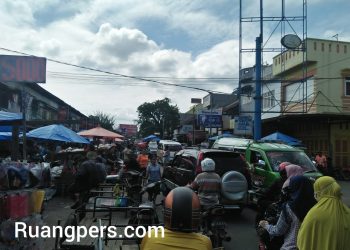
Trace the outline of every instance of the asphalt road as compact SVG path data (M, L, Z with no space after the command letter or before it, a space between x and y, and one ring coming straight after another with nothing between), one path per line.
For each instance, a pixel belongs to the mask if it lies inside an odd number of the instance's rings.
M258 250L258 238L254 226L254 222L256 213L253 208L245 208L240 215L236 215L232 213L227 215L225 219L227 223L227 230L231 238L231 242L225 242L224 245L225 250ZM350 208L350 181L344 182L346 181L338 182L342 188L343 197L342 198L345 204L347 204Z
M224 248L228 250L254 250L258 249L258 238L254 226L254 222L256 213L254 208L244 208L241 214L230 213L225 216L225 220L227 224L227 229L228 233L231 237L231 242L224 242ZM46 224L51 225L57 225L57 219L65 219L73 210L70 209L70 205L74 202L70 199L60 197L56 197L49 201L46 208L47 208L44 214L44 220ZM343 196L343 200L350 208L350 181L345 182L339 182L342 187ZM49 250L53 249L54 239L51 239L44 242L45 248ZM109 249L118 249L114 247Z

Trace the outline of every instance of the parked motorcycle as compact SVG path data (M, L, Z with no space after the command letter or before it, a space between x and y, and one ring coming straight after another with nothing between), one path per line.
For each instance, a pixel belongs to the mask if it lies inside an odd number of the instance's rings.
M224 215L225 210L223 205L216 204L203 211L201 215L202 217L202 230L203 234L210 238L212 243L213 248L218 248L223 246L223 241L230 241L231 237L227 234L226 228L226 224L223 217Z

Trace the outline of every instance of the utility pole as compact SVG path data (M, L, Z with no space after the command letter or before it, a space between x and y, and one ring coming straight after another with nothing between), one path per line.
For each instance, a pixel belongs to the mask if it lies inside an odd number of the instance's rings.
M22 86L22 105L23 123L23 138L22 136L23 142L23 160L25 161L27 158L27 153L26 146L27 148L26 137L26 113L27 99L26 92L23 84Z
M261 45L262 43L261 36L260 36L256 38L256 91L255 98L254 96L255 102L254 123L254 140L260 140L261 138L261 87Z
M193 123L192 127L193 126L192 141L192 145L195 145L195 127L196 123L195 114L195 107L193 104Z

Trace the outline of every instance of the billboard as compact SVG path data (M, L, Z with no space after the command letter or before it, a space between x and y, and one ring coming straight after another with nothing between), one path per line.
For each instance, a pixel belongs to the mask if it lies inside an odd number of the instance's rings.
M221 128L222 126L222 117L221 115L211 114L202 114L198 115L198 121L200 126L207 128Z
M122 134L129 136L135 136L137 133L137 125L131 124L120 124L119 126L119 130L120 130Z
M46 58L41 57L23 56L0 55L0 80L1 82L36 83L46 83Z
M234 119L234 134L239 135L252 135L253 133L253 126L252 117L250 116L236 116Z

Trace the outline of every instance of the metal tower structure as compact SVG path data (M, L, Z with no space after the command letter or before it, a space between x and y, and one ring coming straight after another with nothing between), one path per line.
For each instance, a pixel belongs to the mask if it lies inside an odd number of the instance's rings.
M241 108L242 86L242 69L248 67L252 67L249 53L254 55L256 60L255 65L256 74L254 80L256 84L255 109L249 112L244 113L254 113L254 126L258 124L257 130L261 129L261 115L262 111L261 104L262 99L261 95L262 83L276 82L277 81L282 82L281 87L291 81L284 76L285 60L280 63L281 73L278 79L264 79L263 70L263 59L272 60L272 56L281 55L281 59L288 50L293 52L302 53L302 75L298 89L296 91L302 90L302 94L303 98L297 103L302 106L302 110L298 112L292 112L283 109L291 103L294 96L289 100L285 100L284 106L274 97L280 108L280 113L306 113L308 108L307 103L307 89L306 85L307 77L307 45L306 41L307 35L307 4L306 0L299 0L289 1L290 5L286 6L286 0L276 1L272 7L267 8L268 15L264 16L264 7L263 0L253 0L256 4L256 6L260 5L253 14L252 1L244 1L240 0L239 45L239 77L238 96L240 101L239 108L240 115L243 113ZM288 33L299 37L301 41L300 46L292 49L288 49L281 44L281 41ZM290 8L295 13L301 13L298 15L287 15L286 10ZM256 37L255 47L252 47L252 40ZM244 46L246 41L251 47ZM254 129L254 134L259 132ZM296 1L300 1L299 6ZM256 31L256 34L251 34Z

